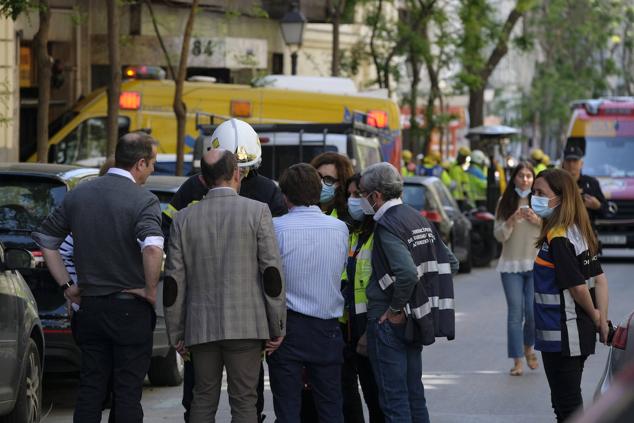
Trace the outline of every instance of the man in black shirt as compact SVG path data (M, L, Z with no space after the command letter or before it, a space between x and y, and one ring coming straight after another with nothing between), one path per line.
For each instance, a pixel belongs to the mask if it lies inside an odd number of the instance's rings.
M593 227L596 219L604 217L608 209L607 202L603 194L598 180L590 176L582 174L583 162L583 152L578 146L572 145L568 145L564 151L564 159L562 168L570 172L577 183L585 205L590 217Z
M257 134L248 123L235 119L231 119L222 123L211 136L204 138L201 159L205 161L205 153L214 148L223 148L236 154L242 177L239 195L268 204L273 218L287 213L287 207L279 187L270 179L257 173L257 168L261 161L261 148ZM195 174L187 179L175 194L162 215L162 228L167 245L171 225L175 214L182 209L201 200L210 191L201 174ZM185 415L185 422L189 421L189 412L193 396L194 376L192 361L186 361L184 378L182 403L186 410ZM258 421L262 421L264 379L263 368L261 368L258 390L257 415Z

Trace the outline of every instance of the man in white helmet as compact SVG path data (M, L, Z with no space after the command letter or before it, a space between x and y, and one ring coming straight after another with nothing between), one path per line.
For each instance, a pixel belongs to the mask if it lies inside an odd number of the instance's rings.
M268 205L273 217L281 216L288 211L281 191L271 179L257 173L257 169L261 161L261 147L257 134L249 124L237 119L230 119L218 126L211 136L207 137L203 140L202 160L205 160L205 153L212 149L220 148L233 152L236 156L242 177L239 195L244 197L262 202ZM181 209L201 200L210 190L199 172L188 178L175 194L162 215L162 227L167 246L168 238L173 217ZM194 377L193 367L190 361L186 361L182 403L186 410L185 415L185 422L189 421L189 411L193 395ZM262 368L258 390L258 402L257 407L258 421L262 420L264 378Z

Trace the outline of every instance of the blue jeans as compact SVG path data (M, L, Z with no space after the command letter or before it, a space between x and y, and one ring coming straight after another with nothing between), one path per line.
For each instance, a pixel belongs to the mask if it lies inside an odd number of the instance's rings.
M508 345L508 357L513 358L519 358L524 356L523 346L534 346L535 331L534 316L534 295L533 272L529 271L518 273L500 273L508 307L507 323Z
M404 325L394 325L385 320L381 325L377 320L368 320L367 332L368 353L377 384L379 395L379 402L385 416L385 421L389 423L429 423L429 418L422 380L422 348L408 344L404 340Z

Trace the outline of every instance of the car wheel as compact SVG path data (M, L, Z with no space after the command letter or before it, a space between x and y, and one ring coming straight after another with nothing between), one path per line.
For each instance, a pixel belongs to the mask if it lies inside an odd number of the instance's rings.
M466 243L467 253L465 260L461 261L459 264L459 268L458 272L461 273L467 274L471 272L472 270L472 251L470 237L469 238Z
M168 354L164 357L152 357L148 373L148 377L151 384L155 386L177 386L181 384L183 380L184 370L184 363L182 358L174 348L170 348Z
M17 401L13 410L3 421L6 423L39 423L41 415L42 385L42 369L39 352L36 344L33 339L29 339L28 347L25 356L26 363L24 373L21 378Z
M465 260L460 262L459 267L459 273L463 273L467 274L471 272L472 270L472 259L471 250L469 250L468 254Z

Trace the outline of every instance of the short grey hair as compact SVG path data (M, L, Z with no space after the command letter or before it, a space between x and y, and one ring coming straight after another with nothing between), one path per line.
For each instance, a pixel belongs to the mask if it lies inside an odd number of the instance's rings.
M363 191L368 193L374 191L380 192L383 196L383 200L386 201L400 197L403 191L403 180L397 169L391 164L387 162L382 162L373 164L364 170L361 177L360 186Z

